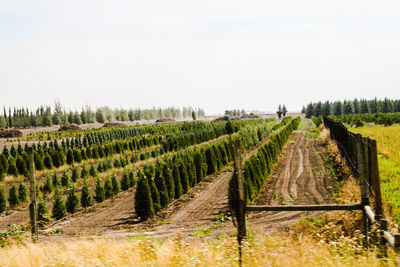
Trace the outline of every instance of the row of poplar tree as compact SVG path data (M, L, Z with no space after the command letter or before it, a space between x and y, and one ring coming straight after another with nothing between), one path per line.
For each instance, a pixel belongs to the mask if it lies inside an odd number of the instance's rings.
M72 124L72 123L80 125L81 124L98 122L100 123L116 121L130 121L162 119L166 118L170 119L193 118L197 118L206 116L204 110L200 108L187 107L179 108L175 107L143 109L112 109L108 107L101 107L94 110L89 106L84 107L80 112L76 111L68 111L58 102L56 102L53 109L49 106L41 106L34 110L30 110L27 108L3 108L3 113L0 117L0 127L17 127L19 128L33 126L46 126Z

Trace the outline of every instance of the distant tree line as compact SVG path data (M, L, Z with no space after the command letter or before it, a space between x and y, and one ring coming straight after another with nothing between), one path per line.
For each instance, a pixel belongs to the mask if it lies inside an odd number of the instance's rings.
M379 100L375 98L371 100L362 99L358 100L357 98L353 100L337 101L331 102L327 101L323 103L320 101L316 103L310 103L306 106L303 107L301 112L305 114L308 119L312 116L327 116L332 115L339 116L337 115L358 114L365 114L370 113L374 114L381 113L385 113L400 112L400 100L391 100L385 97L384 100Z
M225 111L224 115L227 116L242 116L247 115L247 113L244 109L240 110L238 109L234 109L232 110L225 110Z
M3 108L3 114L0 115L0 127L8 128L11 127L15 127L19 128L33 126L46 126L72 124L82 124L98 122L100 123L116 121L136 121L144 119L148 120L169 118L173 119L190 118L197 118L206 116L204 110L200 108L186 107L181 108L171 107L164 108L156 107L149 109L112 109L106 106L98 108L94 110L87 104L80 112L76 111L67 111L62 107L60 103L56 101L53 109L49 106L41 106L35 110L30 110L27 108Z

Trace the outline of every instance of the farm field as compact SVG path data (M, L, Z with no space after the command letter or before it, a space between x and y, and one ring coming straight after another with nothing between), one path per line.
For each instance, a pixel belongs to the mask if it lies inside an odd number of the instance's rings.
M400 222L400 124L396 124L391 126L375 126L369 125L364 127L350 128L351 131L376 140L378 145L378 158L382 195L387 205L389 214L393 216L398 225Z
M227 122L186 124L187 133L176 131L183 125L179 123L168 123L156 128L139 128L153 133L145 135L146 140L158 140L148 143L140 142L144 148L137 149L132 145L123 145L125 138L104 142L102 146L115 142L125 149L105 157L84 159L71 165L67 163L37 172L39 187L48 211L46 216L49 220L39 231L39 244L29 244L23 248L12 246L1 251L4 261L13 266L29 266L25 257L18 263L8 258L16 254L44 253L48 262L38 258L31 260L32 264L46 264L53 263L70 265L89 264L109 265L111 258L122 267L124 260L141 264L147 262L169 266L178 262L185 265L197 258L200 264L215 264L236 265L236 228L232 221L228 201L229 181L233 175L232 156L229 151L230 138L241 138L243 147L243 158L245 169L263 149L290 127L294 121L289 117L280 122L268 119L261 119L232 122L233 132L229 131ZM247 214L247 222L250 236L245 248L244 265L249 266L261 264L272 264L276 266L296 266L299 262L283 256L277 256L274 250L278 248L283 253L298 253L302 263L339 265L361 263L366 266L380 263L369 252L363 251L360 236L344 239L326 233L317 238L307 233L322 231L322 226L327 225L331 217L336 217L335 212L255 212ZM253 203L263 205L336 204L342 182L335 171L335 165L317 128L312 121L302 118L297 130L288 132L287 139L279 142L283 149L275 152L277 156L267 171L262 183L254 181L249 194L254 195ZM138 219L138 193L141 178L162 176L167 188L167 178L161 170L177 160L184 169L171 165L172 174L180 176L180 191L172 189L177 194L161 206L163 190L159 182L148 182L158 190L158 197L154 198L153 191L149 191L153 204L148 209L152 212L147 220ZM74 212L67 212L61 218L54 217L55 190L50 192L43 191L50 175L50 182L61 191L61 199L66 201L72 185L81 199L86 184L92 197L91 205L78 204ZM29 226L29 214L26 202L14 207L9 207L0 215L0 226L4 232L8 223ZM110 177L115 177L110 187L113 191L113 183L117 183L119 189L100 201L96 201L98 181L105 186ZM209 155L206 151L214 148L214 163L204 159L207 168L202 172L195 163L196 152L201 150L203 155ZM2 187L12 186L14 179L23 180L22 175L6 175ZM59 179L66 173L69 179L67 184L54 184L54 170ZM130 252L129 256L106 248L110 244ZM345 218L352 224L359 222L361 215L355 212L351 218ZM70 250L70 255L56 254L52 251L60 247ZM84 258L78 255L81 246L91 247ZM122 186L124 177L133 177L132 183ZM79 176L76 181L72 180L73 168L77 168ZM109 160L111 165L105 170L97 169ZM205 133L197 132L196 138L188 139L193 129ZM306 246L310 253L301 258L300 253ZM328 241L338 242L341 247L331 246ZM337 233L342 231L340 227L331 231ZM190 253L186 250L187 246L194 247ZM295 228L305 232L304 238ZM171 195L171 189L167 190L165 197ZM352 198L357 198L358 194L353 192ZM317 240L324 240L329 243L321 243ZM87 145L86 149L91 149L93 145ZM203 251L209 251L206 258ZM153 252L148 254L150 247Z

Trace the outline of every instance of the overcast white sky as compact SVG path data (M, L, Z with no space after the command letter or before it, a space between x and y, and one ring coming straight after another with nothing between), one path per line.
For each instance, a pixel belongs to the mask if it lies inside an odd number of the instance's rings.
M76 1L0 0L0 105L36 107L41 104L52 105L57 97L66 108L79 109L86 104L93 106L129 107L178 106L190 105L204 108L207 114L221 113L226 109L238 108L275 111L279 103L286 104L290 111L295 111L311 101L379 97L400 98L400 1L337 0L333 1L284 1L184 0L134 1L108 0Z

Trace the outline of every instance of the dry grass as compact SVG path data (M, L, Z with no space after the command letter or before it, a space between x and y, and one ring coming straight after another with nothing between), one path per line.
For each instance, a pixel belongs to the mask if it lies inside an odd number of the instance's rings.
M160 242L153 238L139 238L127 240L111 240L107 239L83 240L51 243L15 245L0 249L0 266L125 266L237 266L238 255L236 239L225 236L216 241L184 241L179 238L172 239L164 242ZM385 265L390 266L394 265L394 260L378 259L373 252L366 252L356 248L347 240L339 240L333 243L317 242L313 238L304 237L299 241L289 237L282 237L276 236L270 237L256 236L244 245L244 266L376 266Z

